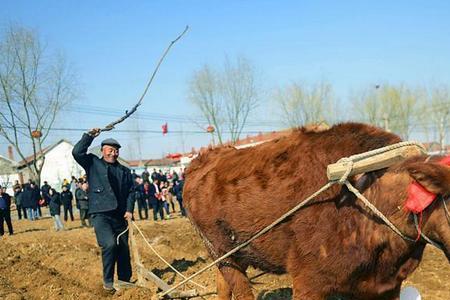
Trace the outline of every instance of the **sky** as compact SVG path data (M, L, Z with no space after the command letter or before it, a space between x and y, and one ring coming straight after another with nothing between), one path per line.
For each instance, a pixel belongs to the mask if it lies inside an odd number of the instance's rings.
M168 153L188 151L210 143L210 135L205 132L199 113L188 99L188 83L194 72L207 65L217 68L222 67L226 58L245 57L255 66L261 91L261 104L252 116L244 134L283 129L283 117L270 99L274 90L294 82L313 83L324 79L333 85L335 95L345 106L352 91L380 83L406 83L415 85L450 84L450 1L170 1L49 1L1 0L0 27L16 24L37 30L39 36L51 49L62 51L76 72L80 82L80 97L62 112L55 127L72 129L52 131L48 144L64 138L75 144L85 129L104 126L119 117L137 102L159 58L170 42L188 25L190 30L169 52L137 114L118 126L116 130L102 134L93 144L99 144L102 139L112 137L122 142L122 156L129 159L162 157ZM170 132L164 137L160 131L166 121ZM6 142L0 139L0 154L5 155ZM352 120L352 113L347 111L346 119Z

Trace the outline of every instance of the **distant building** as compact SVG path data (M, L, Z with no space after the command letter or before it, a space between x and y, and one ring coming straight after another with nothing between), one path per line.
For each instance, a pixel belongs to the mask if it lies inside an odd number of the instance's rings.
M42 165L42 158L45 157L41 175L41 184L46 181L59 192L61 189L61 185L64 179L68 179L70 182L71 176L80 177L85 171L76 162L73 158L72 153L73 145L68 140L62 139L56 143L43 149L42 152L37 154L37 163ZM22 182L26 182L32 177L28 166L34 163L34 155L32 155L27 157L23 160L17 163L17 172L19 177Z
M162 158L160 159L154 159L132 160L128 161L130 169L135 170L136 174L140 175L146 168L151 174L154 168L157 171L161 170L164 172L168 172L175 171L179 174L183 168L180 162L180 158L173 159L169 158Z

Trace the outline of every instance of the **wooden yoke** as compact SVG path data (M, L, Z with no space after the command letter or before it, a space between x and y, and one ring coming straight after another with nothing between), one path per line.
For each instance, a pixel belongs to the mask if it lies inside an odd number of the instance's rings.
M426 154L425 150L415 145L411 145L387 151L383 153L374 155L369 157L358 160L353 161L353 166L349 176L355 175L368 172L385 168L402 161L409 157ZM348 166L350 162L344 160L327 166L327 176L330 181L338 180L346 173Z

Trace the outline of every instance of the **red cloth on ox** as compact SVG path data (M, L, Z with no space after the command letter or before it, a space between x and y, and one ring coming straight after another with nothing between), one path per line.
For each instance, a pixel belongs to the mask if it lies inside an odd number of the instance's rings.
M408 186L408 196L407 200L405 204L405 209L416 214L420 213L433 202L437 195L429 191L420 184L415 181ZM450 156L446 156L446 157L439 161L439 163L450 167Z
M425 189L423 186L416 182L412 182L408 187L408 198L405 204L405 209L416 214L421 212L432 203L436 196L435 194Z

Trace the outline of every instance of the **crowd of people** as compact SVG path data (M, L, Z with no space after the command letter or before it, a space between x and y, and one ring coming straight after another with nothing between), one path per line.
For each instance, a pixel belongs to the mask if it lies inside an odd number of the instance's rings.
M4 234L4 223L6 223L10 235L14 234L11 218L11 205L15 204L18 220L27 219L33 221L40 219L43 215L43 208L48 209L48 213L54 219L54 227L56 231L64 230L63 222L74 221L74 203L79 212L79 217L82 227L93 227L89 213L89 186L85 176L78 178L72 176L71 181L64 179L59 192L45 181L40 188L31 178L26 184L21 184L16 180L13 186L14 193L13 197L7 194L5 189L0 186L0 236ZM136 205L139 219L144 220L149 218L149 211L153 210L153 221L170 219L176 211L176 203L178 203L180 216L187 216L183 205L182 192L184 183L183 176L178 175L175 171L171 172L156 171L154 168L151 174L147 169L140 175L132 171L132 176L134 183L134 197L133 201Z
M159 216L161 220L170 218L172 213L175 213L175 201L177 201L180 209L180 214L183 216L187 216L183 204L182 193L184 182L175 171L171 174L163 173L160 169L157 173L155 168L151 174L146 169L140 176L133 172L132 175L135 186L134 190L135 194L134 198L137 203L138 213L140 219L148 219L149 208L153 210L153 220L157 221Z

